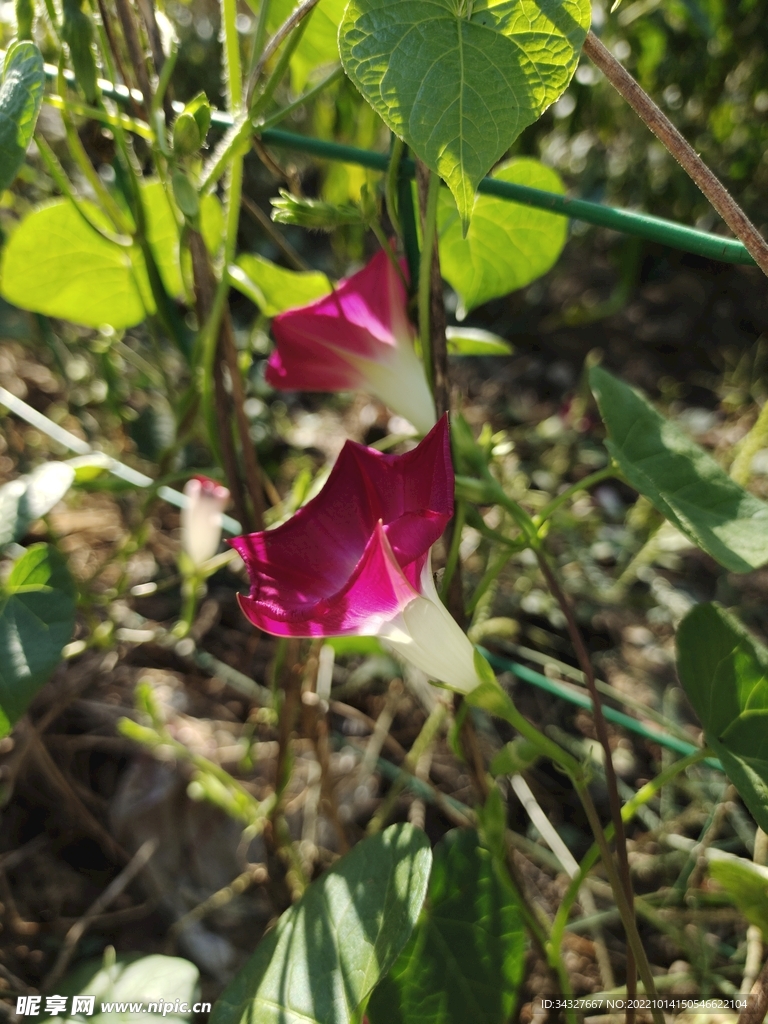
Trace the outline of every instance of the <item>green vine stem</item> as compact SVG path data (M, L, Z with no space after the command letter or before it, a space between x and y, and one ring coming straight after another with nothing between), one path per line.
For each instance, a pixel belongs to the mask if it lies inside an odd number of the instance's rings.
M432 275L431 270L436 233L437 208L440 184L440 177L430 170L426 199L422 216L422 243L419 268L418 291L418 306L419 334L425 371L433 394L435 393L435 379L431 339L431 287Z
M610 465L591 474L570 486L551 501L532 519L535 525L540 526L548 520L558 508L565 504L575 495L582 491L587 490L606 479L613 477L617 475L616 469Z

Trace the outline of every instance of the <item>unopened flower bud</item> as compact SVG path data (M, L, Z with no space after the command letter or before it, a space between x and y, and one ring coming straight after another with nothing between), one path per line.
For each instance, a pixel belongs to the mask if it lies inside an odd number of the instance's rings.
M184 493L187 498L187 504L181 513L182 547L195 566L199 566L215 555L218 549L221 537L223 512L230 498L230 493L227 488L213 480L202 476L197 476L190 479L184 487Z

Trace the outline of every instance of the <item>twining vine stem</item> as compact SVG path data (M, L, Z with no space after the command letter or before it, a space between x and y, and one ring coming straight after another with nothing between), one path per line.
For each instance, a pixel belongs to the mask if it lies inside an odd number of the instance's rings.
M742 242L763 272L768 276L768 243L721 182L657 105L591 30L586 37L583 48L587 55L663 144L691 178L732 231Z

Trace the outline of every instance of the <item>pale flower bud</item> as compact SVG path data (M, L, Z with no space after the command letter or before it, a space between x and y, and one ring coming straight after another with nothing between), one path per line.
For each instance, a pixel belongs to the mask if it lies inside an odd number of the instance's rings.
M202 476L197 476L190 479L183 488L187 499L187 505L181 512L182 547L195 566L199 566L215 555L218 549L221 537L223 512L230 498L230 493L227 488L213 480Z

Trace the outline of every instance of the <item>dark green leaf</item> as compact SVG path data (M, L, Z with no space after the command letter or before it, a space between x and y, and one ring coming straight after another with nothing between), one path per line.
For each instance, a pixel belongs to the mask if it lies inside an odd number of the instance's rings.
M640 393L599 367L590 370L590 383L608 431L606 446L627 480L684 534L726 568L736 572L748 572L768 561L768 506L732 481L712 458L672 423L664 419Z
M764 939L768 936L768 869L760 865L730 857L726 859L715 859L708 862L709 875L721 885L747 920L762 930Z
M346 73L391 130L404 139L419 157L445 180L455 197L463 226L468 225L477 185L527 125L533 123L565 90L577 66L579 53L590 24L591 5L585 0L432 0L350 0L340 27L339 48Z
M726 772L760 827L768 831L768 650L758 643L732 615L713 603L694 606L681 623L677 635L679 678L704 728L707 743L720 759Z
M480 845L476 831L452 831L437 845L425 910L411 939L388 976L373 993L366 1012L371 1024L504 1024L510 1017L523 972L525 949L524 929L514 893L496 870L490 852Z
M396 825L355 845L353 849L308 888L302 899L285 913L214 1007L210 1024L350 1024L369 993L394 962L410 936L422 906L429 876L431 854L426 834L408 825Z
M71 638L75 619L75 587L62 555L54 548L46 544L36 544L29 548L15 564L0 594L0 713L11 726L21 717L35 693L47 680L60 660L63 648Z
M31 523L43 516L60 501L75 479L75 470L67 464L53 461L44 463L29 474L16 479L0 487L0 548L23 537Z
M0 193L11 185L24 161L27 148L32 138L42 102L45 82L43 59L38 47L32 41L21 41L10 46L6 54L0 91Z
M568 226L566 218L532 207L507 201L490 195L477 195L472 209L472 219L466 238L462 237L462 227L456 204L444 188L440 194L438 221L441 272L460 297L457 316L461 319L476 306L525 286L548 271L554 265L566 241ZM492 178L562 194L566 190L557 172L534 159L522 158L505 163L493 171Z

